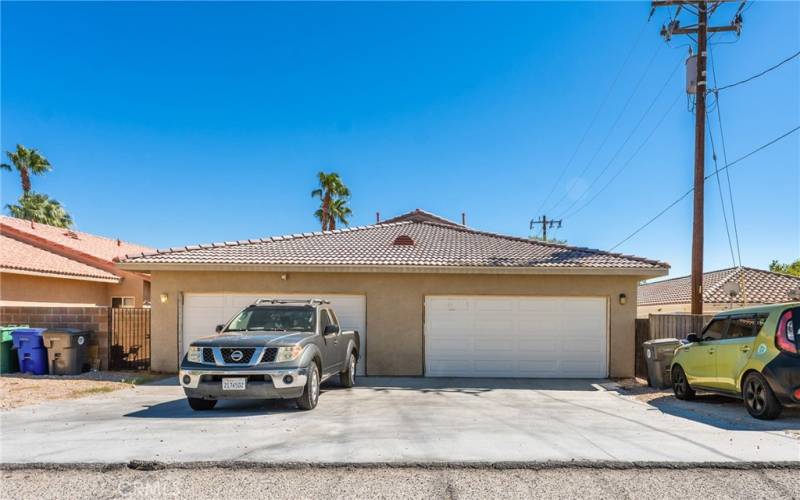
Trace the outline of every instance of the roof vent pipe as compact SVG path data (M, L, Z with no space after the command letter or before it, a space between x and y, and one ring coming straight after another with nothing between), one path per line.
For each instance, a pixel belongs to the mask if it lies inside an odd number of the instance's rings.
M380 212L378 212L380 211L376 212L376 223L380 223L381 219L380 218Z
M467 213L463 212L461 214L461 224L462 226L466 226L466 214Z

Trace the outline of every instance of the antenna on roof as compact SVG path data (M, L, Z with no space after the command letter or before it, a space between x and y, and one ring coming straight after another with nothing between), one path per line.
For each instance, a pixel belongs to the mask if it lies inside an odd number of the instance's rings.
M380 212L378 212L380 211L376 212L376 223L380 223L381 219L380 216Z
M461 214L461 224L462 226L466 226L466 214L467 213L463 212Z

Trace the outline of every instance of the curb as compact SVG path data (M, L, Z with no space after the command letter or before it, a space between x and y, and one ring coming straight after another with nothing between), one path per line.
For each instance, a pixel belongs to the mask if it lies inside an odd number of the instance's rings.
M149 471L205 469L248 470L296 470L312 468L317 469L380 469L384 468L401 469L435 469L512 470L590 469L601 470L756 470L775 469L800 469L800 461L764 462L656 462L584 461L576 460L566 461L500 462L281 462L206 461L188 462L164 462L135 460L130 462L110 463L0 463L0 471L28 471L33 470L56 471L87 471L110 472L122 470Z

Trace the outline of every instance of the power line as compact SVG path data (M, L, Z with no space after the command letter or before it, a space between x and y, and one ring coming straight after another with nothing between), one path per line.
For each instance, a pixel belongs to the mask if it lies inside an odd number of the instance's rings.
M667 212L694 191L694 188L691 188L677 199L670 204L664 209L621 241L608 250L612 251L629 240ZM800 129L800 125L763 145L727 164L723 167L719 169L719 172L726 170L747 158L776 143ZM717 173L717 172L704 177L704 181Z
M668 77L650 104L630 132L621 145L599 173L594 178L584 192L574 200L562 213L568 213L591 189L599 180L613 163L639 128L665 90L677 71L684 61L680 60ZM660 126L661 121L658 122Z
M582 177L593 163L602 149L605 145L621 119L649 72L661 49L661 46L658 46L646 66L644 72L635 85L633 90L626 101L612 124L609 128L601 143L596 149L589 161L577 177ZM549 212L553 211L565 200L568 195L568 191L566 191L552 207Z
M717 156L713 134L711 127L708 127L709 138L712 149L712 157L715 167L714 177L716 178L720 200L722 209L722 213L727 237L733 265L736 268L736 259L728 221L722 186L719 176L719 168L717 160Z
M651 131L640 144L634 152L628 159L602 187L585 203L577 209L562 218L569 218L578 214L597 199L622 173L654 135L679 100L682 96L682 93L679 93L670 105L666 112L662 114L660 119Z
M642 27L621 66L614 78L605 95L589 123L577 145L559 176L554 183L551 189L537 211L540 212L550 199L566 173L589 134L607 101L636 49L648 25L647 21Z
M732 185L730 175L730 170L725 170L733 225L739 266L742 266L741 251L734 201L733 196ZM717 116L718 125L723 153L723 160L727 166L728 163L724 130L722 123L721 112L719 104L719 94L715 92L715 108ZM713 49L710 50L712 75L715 86L717 81L715 69L715 58L713 53ZM749 9L752 5L752 2L745 10Z
M799 56L800 56L800 51L798 51L793 54L780 62L769 68L757 74L743 80L727 85L720 87L715 88L708 91L710 93L716 93L722 90L725 90L749 82L766 74L778 68L784 64Z

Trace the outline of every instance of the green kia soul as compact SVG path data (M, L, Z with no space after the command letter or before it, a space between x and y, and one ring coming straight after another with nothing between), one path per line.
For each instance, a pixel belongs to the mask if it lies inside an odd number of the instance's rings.
M785 406L800 406L800 303L789 303L732 310L717 314L699 335L691 334L687 337L687 343L677 347L671 366L672 383L675 396L679 399L689 400L694 398L696 390L709 391L743 399L747 411L754 417L761 419L775 419Z

